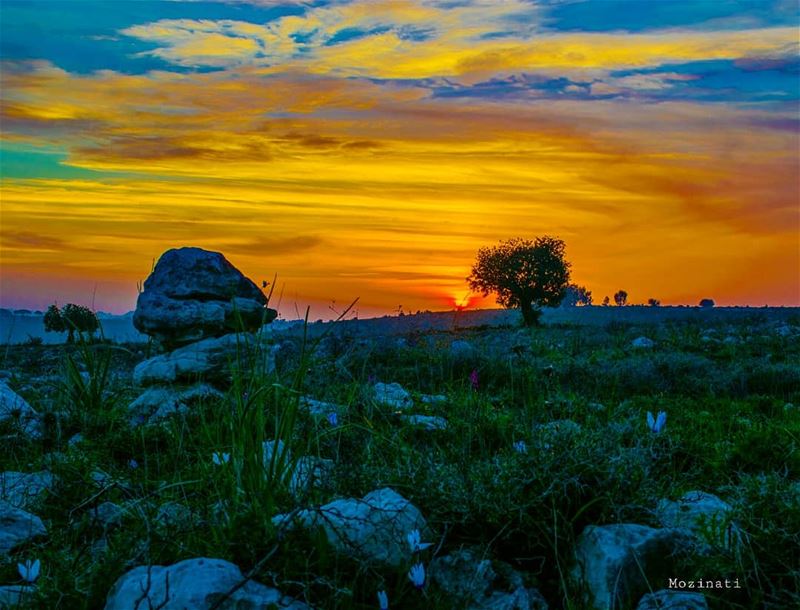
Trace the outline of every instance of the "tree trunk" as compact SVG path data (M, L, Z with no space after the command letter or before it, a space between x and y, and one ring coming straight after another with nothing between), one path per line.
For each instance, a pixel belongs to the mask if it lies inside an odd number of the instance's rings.
M520 306L523 318L523 325L527 327L537 326L539 322L540 312L534 309L531 302L523 300Z

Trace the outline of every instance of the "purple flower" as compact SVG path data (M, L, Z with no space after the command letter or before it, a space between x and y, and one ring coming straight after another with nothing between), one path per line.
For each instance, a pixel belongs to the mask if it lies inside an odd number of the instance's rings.
M473 369L469 376L470 383L473 390L477 391L479 387L479 377L477 369Z
M131 469L138 469L139 465L137 461L138 460L132 459L129 460L128 465Z
M379 604L379 610L389 610L388 596L386 591L382 590L377 593Z

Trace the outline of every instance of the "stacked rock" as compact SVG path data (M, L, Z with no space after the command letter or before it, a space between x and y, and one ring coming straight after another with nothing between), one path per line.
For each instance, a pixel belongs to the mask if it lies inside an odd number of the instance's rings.
M220 390L230 381L231 366L239 360L242 349L252 344L254 333L276 318L277 312L266 307L267 299L258 287L236 269L221 253L187 247L167 251L160 258L139 296L133 322L138 330L153 337L169 351L139 363L134 371L134 381L149 388L130 405L133 423L151 423L175 412L183 412L199 400L221 396Z

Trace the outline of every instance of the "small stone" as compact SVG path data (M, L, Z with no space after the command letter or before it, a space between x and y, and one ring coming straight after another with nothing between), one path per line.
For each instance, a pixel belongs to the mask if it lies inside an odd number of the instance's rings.
M448 426L448 421L444 417L423 415L419 414L413 414L409 415L404 415L400 416L401 420L412 426L426 430L432 431L437 430L445 430Z
M44 493L52 488L54 481L53 476L45 471L33 473L23 473L11 471L7 471L0 474L0 499L18 508L27 508L32 504Z
M635 610L708 610L708 606L705 599L704 595L699 593L678 591L666 589L662 589L653 593L649 593L643 597L637 606Z
M7 502L0 500L0 559L16 547L27 543L40 536L46 535L46 528L39 517L24 510L13 506Z
M41 437L41 422L40 415L20 396L9 387L4 381L0 381L0 425L15 424L24 435L34 439Z
M378 381L373 387L373 396L376 402L398 410L405 410L413 406L413 402L409 393L398 383L394 383L386 384Z
M656 515L662 526L670 528L678 528L690 531L696 538L700 544L701 550L707 551L709 546L729 549L738 547L741 543L743 534L736 524L732 522L730 517L732 512L731 506L713 494L700 491L691 491L686 493L676 502L665 499L660 500L656 510Z
M636 348L647 349L654 347L655 342L647 337L642 336L635 339L631 342L632 347Z

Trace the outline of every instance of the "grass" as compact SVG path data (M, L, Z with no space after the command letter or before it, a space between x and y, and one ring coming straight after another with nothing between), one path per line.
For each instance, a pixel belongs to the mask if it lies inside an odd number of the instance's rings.
M161 426L129 428L125 407L138 393L130 384L130 370L144 355L145 346L76 345L70 346L15 345L8 348L1 368L12 371L11 386L47 417L45 435L39 441L25 441L5 429L0 469L29 472L47 468L57 477L56 487L32 510L46 522L50 536L15 552L0 568L0 583L17 583L16 562L39 557L43 566L32 608L102 609L108 591L119 576L136 565L165 564L204 555L230 560L258 580L325 610L377 608L376 591L386 589L393 607L452 610L460 605L431 586L418 593L405 576L408 566L390 571L336 555L317 533L277 532L271 520L275 514L389 486L414 503L427 518L434 547L423 553L423 562L465 546L510 564L556 608L584 609L574 584L567 579L575 540L586 525L628 522L657 526L653 511L660 498L675 499L693 488L714 493L733 505L735 521L747 536L741 554L723 550L686 560L680 574L740 579L743 589L706 593L712 609L789 608L800 602L800 345L774 331L776 323L762 317L722 323L712 320L597 327L560 325L529 330L485 329L409 334L399 345L395 338L358 339L344 335L325 336L314 349L300 338L285 340L277 372L263 367L264 355L243 342L235 379L223 400L208 403ZM444 416L450 421L447 431L421 431L402 424L395 414L369 400L369 388L375 380L400 383L415 396L415 413ZM289 477L293 461L306 454L334 461L330 488L292 494ZM343 405L336 427L299 409L301 395ZM92 519L90 509L108 500L126 508L120 524L103 530ZM165 525L156 518L162 506L172 501L190 508L193 518ZM647 432L645 412L667 411L667 430L658 436ZM447 346L456 338L478 345L474 355L453 357ZM262 459L263 440L284 441L265 469ZM644 335L657 342L651 350L632 349L631 339ZM445 404L422 404L422 393L447 396ZM214 452L231 454L228 464L213 464ZM527 454L514 450L517 441L525 441ZM569 419L578 426L548 423ZM76 432L84 440L69 444ZM470 379L477 370L477 389Z

